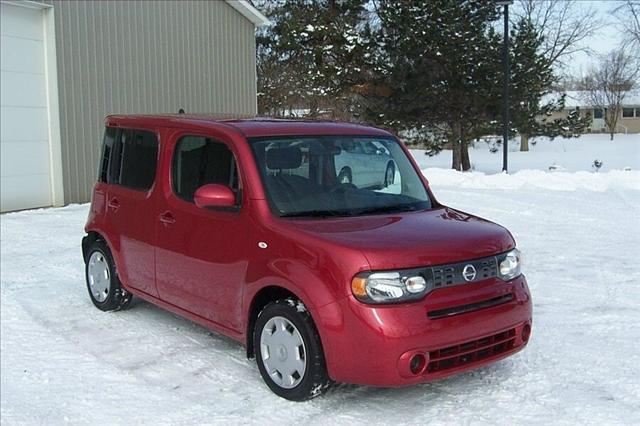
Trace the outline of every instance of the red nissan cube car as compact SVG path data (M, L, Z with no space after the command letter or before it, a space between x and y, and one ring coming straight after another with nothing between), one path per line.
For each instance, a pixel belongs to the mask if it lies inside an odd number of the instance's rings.
M95 306L103 311L124 309L135 295L245 344L248 357L256 357L259 372L270 389L281 397L298 401L320 395L333 381L387 387L403 386L430 381L485 365L520 351L527 343L531 332L532 309L529 289L520 269L520 255L509 232L497 224L439 204L406 148L389 132L360 125L330 122L264 119L218 119L202 116L171 115L165 116L107 116L100 168L82 244L89 295Z

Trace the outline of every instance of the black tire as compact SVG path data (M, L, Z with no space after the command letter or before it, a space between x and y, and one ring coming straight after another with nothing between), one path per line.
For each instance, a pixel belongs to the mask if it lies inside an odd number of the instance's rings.
M343 167L338 175L337 180L338 184L346 183L351 184L353 183L352 178L352 173L349 167Z
M259 314L255 324L253 340L258 368L263 379L269 388L280 397L293 401L305 401L321 395L332 385L327 373L322 345L314 323L309 313L298 300L286 299L272 302L266 305ZM262 330L272 317L283 317L290 321L296 328L303 340L305 349L306 370L300 382L293 388L289 389L281 387L271 378L266 369L262 358L261 341Z
M132 298L132 294L123 289L116 270L115 263L108 247L103 240L95 240L89 247L85 261L85 277L88 292L92 302L97 308L103 311L115 311L125 309L130 305ZM95 252L103 258L107 265L108 271L108 281L105 285L106 293L106 298L100 302L92 292L89 279L89 262Z
M386 169L385 174L384 187L387 187L394 183L395 177L395 167L393 162L389 162Z

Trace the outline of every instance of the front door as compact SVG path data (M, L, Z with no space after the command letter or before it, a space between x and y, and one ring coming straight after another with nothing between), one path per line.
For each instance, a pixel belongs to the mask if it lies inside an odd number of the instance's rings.
M241 331L242 286L247 268L247 260L242 247L246 237L245 212L241 207L241 181L234 156L228 145L208 136L183 134L175 132L167 137L170 147L166 152L167 158L162 164L171 180L163 182L163 193L157 209L156 280L160 299L232 330ZM237 194L237 207L218 210L198 208L193 200L196 189L208 183L228 185Z

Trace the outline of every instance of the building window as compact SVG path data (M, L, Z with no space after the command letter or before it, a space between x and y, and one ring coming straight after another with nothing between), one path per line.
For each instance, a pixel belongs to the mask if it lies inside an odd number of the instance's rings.
M184 136L178 142L173 156L172 175L172 184L174 193L180 198L193 203L194 195L197 189L206 184L220 184L230 187L238 199L239 189L238 175L235 158L226 144L208 138L196 136Z
M633 118L634 116L634 108L623 108L623 112L622 116L625 118Z
M604 117L603 110L601 109L594 109L594 119L602 119Z
M158 141L156 136L153 132L147 131L129 129L121 130L119 149L120 170L113 174L119 177L115 183L131 189L146 191L152 187L155 177L158 158Z

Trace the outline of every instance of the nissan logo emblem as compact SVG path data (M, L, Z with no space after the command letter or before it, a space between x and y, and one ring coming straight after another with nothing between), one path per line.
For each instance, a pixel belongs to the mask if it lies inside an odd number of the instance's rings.
M470 264L467 264L463 269L462 274L465 281L469 282L474 280L476 276L476 270L474 266Z

